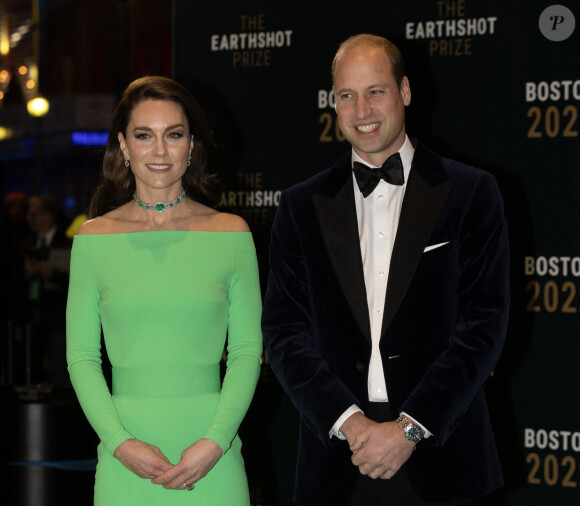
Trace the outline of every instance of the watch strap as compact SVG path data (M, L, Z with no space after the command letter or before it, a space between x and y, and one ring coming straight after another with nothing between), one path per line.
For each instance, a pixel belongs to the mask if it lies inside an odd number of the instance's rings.
M404 431L406 439L417 443L424 437L424 432L422 428L404 415L400 415L396 420L396 422L401 428ZM409 429L412 429L412 432L416 433L418 437L410 437L409 433Z

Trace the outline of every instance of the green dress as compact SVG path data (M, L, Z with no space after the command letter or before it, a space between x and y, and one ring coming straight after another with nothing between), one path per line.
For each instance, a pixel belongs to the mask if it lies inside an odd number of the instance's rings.
M84 412L100 439L95 486L95 505L109 506L146 505L249 505L248 488L237 430L250 404L259 374L262 350L260 323L261 300L254 243L250 232L150 231L130 233L75 236L73 245L67 313L67 361L72 382ZM207 438L218 444L225 452L211 471L197 483L193 491L167 490L135 475L113 457L114 449L129 437L156 445L173 464L178 463L182 451L201 438ZM112 394L102 374L100 344L101 327L113 373ZM226 377L220 382L220 365L227 337Z

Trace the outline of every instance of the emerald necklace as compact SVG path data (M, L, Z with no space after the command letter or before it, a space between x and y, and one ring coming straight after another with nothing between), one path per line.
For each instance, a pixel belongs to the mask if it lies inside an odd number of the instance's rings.
M185 188L183 189L181 195L174 199L168 202L146 203L140 200L136 195L136 193L133 193L132 197L139 206L147 210L161 212L167 209L172 208L179 204L184 198L186 194Z

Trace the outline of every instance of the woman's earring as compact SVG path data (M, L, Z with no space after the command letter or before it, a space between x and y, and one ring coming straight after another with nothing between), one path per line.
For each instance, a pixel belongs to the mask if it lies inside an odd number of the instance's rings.
M187 167L190 167L191 163L191 155L189 155L187 161Z
M124 159L125 160L124 163L126 167L129 167L130 165L129 159L125 156Z

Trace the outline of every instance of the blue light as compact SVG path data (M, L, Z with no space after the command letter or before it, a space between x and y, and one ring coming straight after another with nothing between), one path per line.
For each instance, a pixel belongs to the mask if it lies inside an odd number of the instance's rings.
M81 131L73 131L71 134L71 138L73 145L78 146L104 146L107 144L108 136L108 132L101 132L95 131L91 132Z

